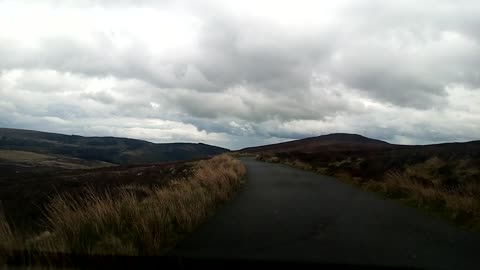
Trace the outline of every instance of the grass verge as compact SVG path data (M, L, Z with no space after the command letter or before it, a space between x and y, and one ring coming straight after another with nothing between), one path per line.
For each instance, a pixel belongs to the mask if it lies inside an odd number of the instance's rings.
M237 160L227 155L220 155L208 160L203 160L196 163L194 173L190 179L173 181L166 186L152 188L129 185L100 193L88 188L80 196L64 195L54 197L48 205L45 214L45 231L40 234L28 236L18 235L7 223L4 216L0 217L0 247L5 250L28 250L34 252L52 252L90 254L147 255L158 255L173 247L177 241L198 227L221 204L232 198L236 191L245 181L245 167Z
M426 184L413 178L404 172L396 171L390 171L385 174L384 181L376 184L384 194L391 198L395 198L403 200L410 204L421 208L435 214L446 217L458 224L468 229L476 231L480 231L480 184L472 182L465 183L454 187L447 188L432 184Z
M290 166L307 171L312 171L321 174L328 174L342 181L359 187L365 190L376 192L381 194L386 197L398 200L410 206L416 207L436 216L444 218L468 230L480 232L480 183L466 181L453 186L447 186L443 185L434 177L427 177L431 179L426 182L425 170L413 171L409 166L405 171L395 170L389 170L385 172L383 178L377 180L355 177L340 170L336 171L329 168L317 168L309 164L299 160L284 160L272 154L265 155L257 155L256 159L265 162L278 163ZM431 158L426 163L430 163L436 158ZM419 168L422 164L415 166Z

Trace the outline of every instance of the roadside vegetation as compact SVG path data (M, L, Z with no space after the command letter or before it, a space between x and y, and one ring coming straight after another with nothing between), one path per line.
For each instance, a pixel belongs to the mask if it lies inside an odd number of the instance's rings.
M418 154L395 155L391 154L379 155L353 155L337 157L331 157L327 154L323 157L309 158L299 153L261 153L256 156L257 160L288 165L301 169L315 172L321 174L333 176L341 180L358 186L363 189L380 193L387 197L399 200L409 205L421 208L428 212L448 219L469 230L480 231L480 164L478 159L466 157L449 157L430 156L418 157Z
M4 250L26 250L34 252L53 252L91 254L158 255L173 247L177 241L193 231L212 214L219 205L231 199L245 180L245 167L236 159L225 154L208 159L196 162L191 176L186 179L173 180L162 186L152 186L126 185L100 191L92 188L85 188L84 192L73 194L68 193L53 197L45 208L42 231L34 234L24 235L8 223L4 215L0 215L0 247Z
M238 152L231 152L227 154L233 157L255 157L255 154L250 153Z

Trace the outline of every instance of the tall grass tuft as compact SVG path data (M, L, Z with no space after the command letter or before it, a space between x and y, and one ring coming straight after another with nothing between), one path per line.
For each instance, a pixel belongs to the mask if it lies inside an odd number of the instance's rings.
M245 168L239 161L227 155L220 155L207 160L197 162L194 174L190 179L173 181L168 186L150 188L134 186L124 186L114 191L110 190L100 193L91 188L87 189L79 196L64 195L53 198L46 208L45 226L48 230L26 241L27 248L36 251L93 254L152 255L161 254L175 245L178 240L194 230L212 213L218 205L232 198L236 190L240 187L244 180ZM11 233L10 228L0 224L0 240L4 241L5 236L9 241Z
M10 250L16 250L20 248L20 242L18 237L16 237L8 222L0 205L0 266L5 263Z
M469 227L476 227L480 222L480 184L475 182L460 185L454 188L443 188L433 185L426 185L411 178L406 174L396 171L391 171L386 174L383 184L383 190L388 194L395 197L411 199L420 206L426 208L431 208L437 210L445 210L448 215L453 219L467 225Z

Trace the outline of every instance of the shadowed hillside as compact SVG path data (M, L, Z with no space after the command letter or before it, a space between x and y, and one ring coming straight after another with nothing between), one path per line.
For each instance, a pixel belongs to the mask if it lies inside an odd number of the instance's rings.
M89 160L95 160L118 164L138 164L184 160L203 158L223 153L230 150L200 143L164 143L158 144L145 141L125 138L107 137L85 137L74 135L66 135L26 130L0 128L0 149L9 150L17 150L38 153L48 155L64 156Z

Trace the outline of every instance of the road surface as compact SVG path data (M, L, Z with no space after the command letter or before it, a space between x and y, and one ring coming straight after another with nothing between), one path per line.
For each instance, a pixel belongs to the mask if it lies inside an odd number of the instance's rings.
M371 265L427 268L466 269L480 269L480 235L466 232L443 221L391 200L387 200L376 194L364 191L326 176L322 176L281 165L258 162L251 158L241 158L247 169L247 182L234 199L219 209L217 213L188 238L183 241L172 251L171 255L199 258L217 258L301 262L317 262L327 264Z

